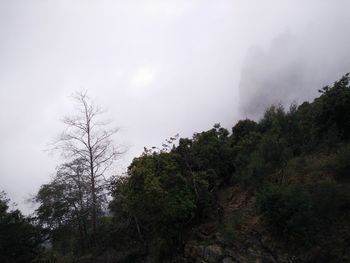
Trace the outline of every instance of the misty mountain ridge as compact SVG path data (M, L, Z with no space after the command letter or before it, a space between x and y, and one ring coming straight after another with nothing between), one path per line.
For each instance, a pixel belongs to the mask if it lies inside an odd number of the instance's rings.
M77 93L75 98L81 114L63 120L68 127L61 136L57 149L65 154L69 161L58 166L56 174L49 183L42 185L34 200L38 206L33 217L24 217L19 210L9 210L7 196L2 192L0 206L0 262L56 262L60 263L125 262L202 262L206 263L257 262L349 262L350 230L350 165L350 76L346 74L332 85L320 88L318 97L314 101L291 106L289 111L278 105L273 105L267 109L259 121L244 119L237 122L230 131L216 123L212 129L194 134L192 138L171 137L159 147L145 148L142 155L135 158L129 167L126 175L115 177L105 181L100 170L107 168L106 164L121 152L114 147L109 139L115 130L101 130L106 124L97 121L96 117L103 113L89 98L86 93Z
M265 49L258 47L252 48L245 60L242 69L239 87L239 115L243 117L252 118L256 120L260 119L266 108L273 104L280 104L287 108L294 103L300 104L306 100L311 100L318 96L317 91L314 87L323 87L329 84L333 80L337 78L340 72L346 72L350 66L350 56L341 49L333 50L333 45L329 38L331 36L336 38L337 34L342 34L341 31L325 32L315 40L313 35L308 33L301 33L297 35L287 31L274 38L269 47ZM332 50L331 55L327 52ZM318 42L318 46L314 45Z

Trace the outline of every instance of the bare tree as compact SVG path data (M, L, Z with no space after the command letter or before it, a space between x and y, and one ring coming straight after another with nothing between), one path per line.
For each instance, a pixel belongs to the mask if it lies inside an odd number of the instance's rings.
M122 151L116 148L112 141L112 137L117 131L117 129L108 129L109 123L101 120L101 116L104 112L87 96L86 92L76 92L73 97L76 103L77 109L77 114L73 116L65 117L62 122L67 126L65 130L60 136L55 148L61 150L65 157L71 159L79 159L88 173L91 198L91 215L93 242L95 242L97 221L97 214L101 204L100 201L105 194L105 172L122 152Z

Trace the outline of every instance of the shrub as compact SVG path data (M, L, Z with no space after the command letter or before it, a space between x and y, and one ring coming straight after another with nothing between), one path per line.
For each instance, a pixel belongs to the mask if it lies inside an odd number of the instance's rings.
M337 152L336 157L335 169L338 179L345 179L349 180L350 174L350 146L349 144L345 146L340 148Z
M257 197L257 204L264 217L269 224L276 232L281 234L283 238L292 239L303 239L304 241L312 229L312 201L309 193L299 186L278 186L274 185L265 188Z

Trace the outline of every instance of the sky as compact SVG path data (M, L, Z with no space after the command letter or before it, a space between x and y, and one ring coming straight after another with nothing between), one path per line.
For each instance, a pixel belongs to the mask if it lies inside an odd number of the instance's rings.
M47 149L64 128L60 119L75 112L70 95L76 91L86 90L91 98L107 110L106 115L119 130L115 137L115 144L127 146L128 152L118 161L118 172L125 170L132 158L141 154L144 146L160 146L164 140L178 133L183 137L190 137L193 133L209 129L217 122L230 129L239 118L248 118L258 119L266 107L273 103L281 103L287 107L290 103L315 98L318 89L339 79L342 74L350 71L350 21L348 17L350 1L342 0L265 0L219 0L215 1L201 0L141 0L108 1L102 0L45 0L0 0L0 186L25 214L31 213L34 208L27 200L37 192L41 184L48 182L62 160Z

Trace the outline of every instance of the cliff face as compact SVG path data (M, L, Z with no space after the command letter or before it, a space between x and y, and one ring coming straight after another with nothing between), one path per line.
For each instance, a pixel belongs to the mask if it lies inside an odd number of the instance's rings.
M172 262L197 263L231 263L235 262L246 263L280 263L303 262L350 262L350 251L343 245L350 242L350 230L346 222L335 224L331 231L332 235L322 235L318 243L307 248L295 246L280 238L278 233L272 234L256 207L256 198L254 194L243 190L237 186L231 186L220 190L218 194L218 215L192 229L187 241L185 242L182 255L176 257ZM212 211L214 215L217 211Z
M261 217L257 212L255 206L255 196L243 190L237 187L228 187L220 191L218 195L218 205L221 211L219 218L204 223L193 229L190 237L184 247L184 262L203 262L214 263L221 262L225 263L236 262L291 262L291 257L284 248L274 241L264 227L262 221Z
M173 257L156 261L149 252L137 253L132 249L121 251L115 254L106 254L95 261L80 261L84 263L91 262L125 262L152 263L156 262L177 263L324 263L331 263L350 262L350 229L346 214L330 223L330 227L318 232L314 242L303 246L284 238L282 233L274 231L274 226L269 225L261 211L257 207L257 192L245 190L240 186L224 186L217 190L216 207L208 211L201 223L194 224L192 228L185 232L182 246L172 248Z

